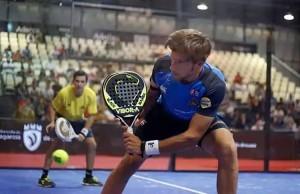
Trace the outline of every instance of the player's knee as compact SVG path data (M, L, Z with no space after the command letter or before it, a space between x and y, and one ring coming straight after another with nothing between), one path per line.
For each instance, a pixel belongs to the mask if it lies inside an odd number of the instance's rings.
M236 146L234 142L225 142L227 143L222 143L222 145L218 146L217 151L217 155L218 159L224 160L227 161L231 161L236 159L237 155L237 150Z
M88 141L86 143L89 150L96 150L97 146L97 145L96 141L92 140Z
M92 145L92 149L96 150L97 146L97 143L94 141Z
M91 146L92 146L92 149L95 150L96 150L97 146L97 143L94 141Z

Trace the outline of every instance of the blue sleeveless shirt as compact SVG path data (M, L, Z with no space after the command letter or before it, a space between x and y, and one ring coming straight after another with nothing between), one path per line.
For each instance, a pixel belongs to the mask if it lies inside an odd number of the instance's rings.
M167 55L159 59L158 59L154 66L151 78L154 82L159 88L161 92L158 102L163 106L164 110L179 119L190 120L193 116L196 113L207 116L214 117L216 116L218 108L224 97L226 88L225 80L224 76L220 70L216 68L209 64L205 63L200 75L196 80L190 83L182 83L174 79L172 74L170 70L171 61L171 57Z

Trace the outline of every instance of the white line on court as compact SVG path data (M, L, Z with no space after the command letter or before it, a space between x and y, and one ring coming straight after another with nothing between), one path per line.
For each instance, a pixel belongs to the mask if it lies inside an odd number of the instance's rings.
M154 179L150 178L137 175L133 175L134 177L145 180L157 183L168 186L180 189L186 191L188 191L192 193L203 194L208 194L206 193L195 190L185 187L176 185L162 181L161 181Z

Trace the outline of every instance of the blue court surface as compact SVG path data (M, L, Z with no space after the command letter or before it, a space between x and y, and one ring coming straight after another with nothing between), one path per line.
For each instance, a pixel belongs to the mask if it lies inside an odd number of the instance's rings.
M205 194L215 194L216 192L215 185L216 173L192 172L167 172L141 171L135 174L130 180L123 194L133 194L137 193L150 194L186 194L190 193ZM84 170L54 170L50 171L50 177L56 182L57 186L54 188L42 188L37 185L37 181L41 173L41 170L19 169L0 169L0 193L3 194L99 194L101 190L101 187L88 187L80 185L84 174ZM300 194L300 173L294 173L288 174L286 173L240 173L239 177L238 194ZM94 173L100 180L104 182L111 171L94 171Z

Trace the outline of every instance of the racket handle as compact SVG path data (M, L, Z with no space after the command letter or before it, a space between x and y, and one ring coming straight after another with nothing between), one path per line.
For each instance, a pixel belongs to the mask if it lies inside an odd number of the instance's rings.
M79 137L80 136L76 134L77 135L73 135L75 136L71 139L78 139Z
M130 125L127 129L127 132L133 134L133 129ZM130 153L128 154L132 156L134 154Z
M130 125L127 129L127 132L133 134L133 129Z

